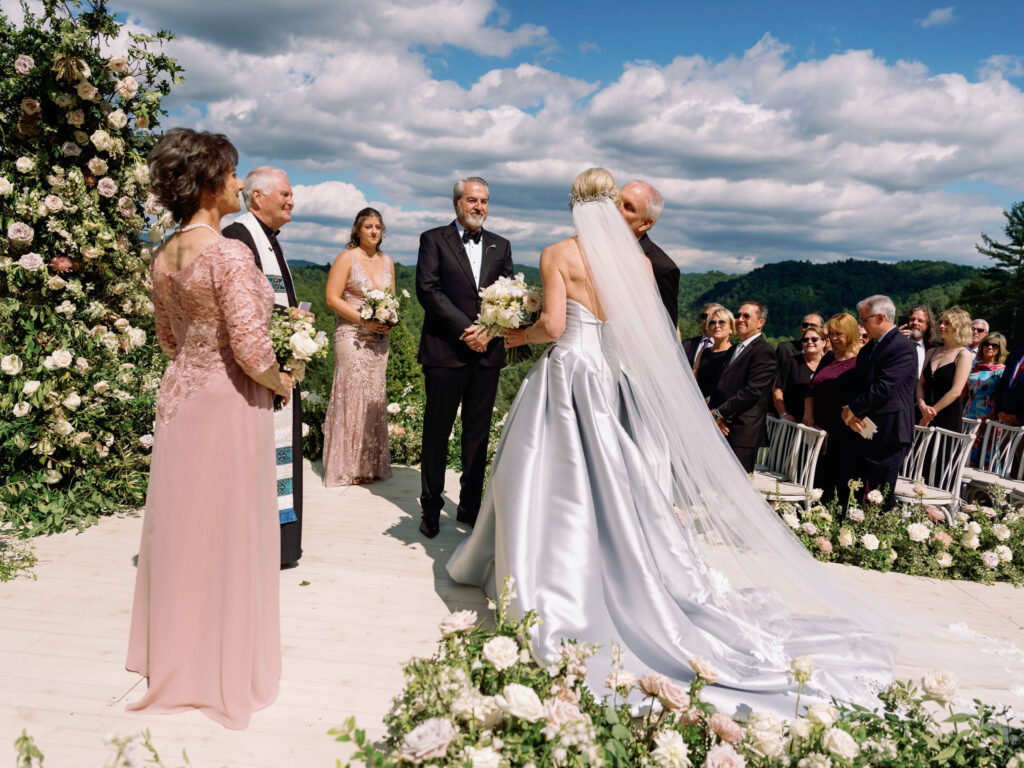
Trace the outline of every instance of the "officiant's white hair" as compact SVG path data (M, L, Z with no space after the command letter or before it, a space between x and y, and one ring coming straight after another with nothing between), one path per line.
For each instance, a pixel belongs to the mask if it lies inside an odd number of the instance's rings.
M456 202L463 196L463 188L466 183L474 183L482 185L489 190L489 186L485 179L478 176L473 176L458 180L455 184L453 190L453 198Z
M658 191L648 182L638 179L634 179L623 186L636 185L643 187L648 197L646 206L641 218L643 219L650 218L656 223L659 219L664 209L664 200Z
M287 182L287 175L285 171L279 168L271 166L261 166L253 169L245 176L242 194L244 202L247 208L251 206L253 190L258 190L265 194L271 193L282 176Z

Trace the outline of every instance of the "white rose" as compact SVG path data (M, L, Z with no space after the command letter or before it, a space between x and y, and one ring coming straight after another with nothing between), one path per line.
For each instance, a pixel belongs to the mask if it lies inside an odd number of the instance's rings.
M871 551L877 550L879 546L879 540L874 534L866 534L861 537L861 541L865 548Z
M856 522L861 522L865 519L865 515L863 510L855 507L851 507L848 511L848 518Z
M394 415L400 413L401 407L397 402L392 402L387 405L386 409L388 413Z
M0 370L9 375L12 376L19 374L23 368L23 363L17 355L12 354L3 357L0 361Z
M153 435L149 434L145 434L140 437L139 441L142 446L148 449L153 447L154 441Z
M31 405L25 402L20 402L15 404L12 410L14 417L20 418L28 414L31 410Z
M854 539L852 532L847 528L841 528L838 537L838 543L844 547L849 547L853 545Z
M30 56L26 54L20 54L15 61L14 67L17 74L22 75L28 74L35 66L34 59Z
M63 419L59 419L55 422L54 431L63 436L70 435L74 430L73 424Z
M884 498L882 493L876 489L871 491L867 494L866 499L870 502L874 504L880 504L883 502Z
M997 545L994 551L1002 562L1006 563L1011 562L1013 558L1013 554L1010 548L1005 545Z
M100 176L107 172L108 167L106 162L98 157L94 157L88 161L87 166L90 171L93 175Z
M515 640L505 636L495 636L483 644L482 655L499 671L509 668L517 662L519 654L519 650Z
M993 569L997 568L1000 563L999 555L993 551L986 551L981 553L981 560L988 568Z
M975 534L968 532L961 538L961 544L966 547L972 549L978 549L980 545L980 538Z
M478 617L477 613L472 610L464 610L451 613L439 624L442 634L445 636L471 630L475 627Z
M41 382L37 380L29 380L24 382L22 389L22 393L27 396L30 396L36 392L41 387Z
M89 101L96 99L99 95L98 90L90 83L86 80L82 79L76 87L76 91L79 97L84 100Z
M936 560L939 565L944 568L950 567L953 563L953 559L951 554L947 552L943 552L936 556Z
M93 385L94 393L101 394L105 392L109 389L109 385L106 380L102 380Z
M718 672L716 668L700 656L694 656L689 659L689 664L692 670L700 677L709 683L713 683L717 680Z
M77 393L73 391L64 398L63 405L70 410L76 410L81 404L81 398Z
M289 347L296 359L303 361L307 361L311 359L314 354L319 351L319 346L308 334L297 332L291 335L289 339Z
M797 768L832 768L832 762L830 756L819 753L813 752L800 759L797 764Z
M997 523L992 526L993 535L994 534L998 541L1007 541L1011 536L1011 531L1009 527L1002 523Z
M956 693L959 681L957 677L950 672L934 670L927 673L922 680L922 688L925 694L924 698L933 700L943 704L952 700Z
M49 279L47 283L47 287L51 290L58 290L62 289L67 286L67 282L62 278L58 275L54 275Z
M107 132L101 129L98 129L92 133L89 139L96 148L97 150L106 151L111 147L111 137Z
M816 667L814 660L808 656L799 656L792 659L790 665L790 673L796 681L804 683L810 680Z
M860 749L856 741L852 735L842 729L836 728L831 728L825 734L823 740L823 746L833 754L848 762L852 762L854 758L859 755Z
M0 176L0 196L7 196L13 192L14 186L6 176Z
M148 186L150 180L148 166L144 163L137 163L133 169L132 176L135 182L141 186Z
M66 113L66 119L68 123L76 127L81 127L86 119L83 110L78 109Z
M463 753L466 760L471 761L473 768L500 768L502 761L502 754L490 746L476 748L466 746Z
M908 535L911 540L915 542L926 542L930 535L930 531L928 527L921 523L912 523L907 528Z
M127 116L123 110L118 109L107 116L107 123L110 128L117 130L124 128L127 123Z
M36 164L34 158L23 156L16 159L15 166L18 171L25 174L29 173L35 169Z
M10 240L15 243L30 243L34 237L34 230L29 226L22 222L13 222L8 226L7 235ZM37 257L39 254L32 254ZM40 258L40 267L42 262ZM22 259L26 258L23 255Z
M54 311L60 314L73 315L76 310L76 305L69 300L64 300L61 304L56 307Z
M134 77L128 75L117 82L115 89L125 100L129 100L133 98L138 91L138 84Z
M536 722L545 717L544 707L535 691L528 687L517 683L511 683L506 685L502 693L498 698L498 705L505 714L531 722Z
M129 339L130 345L133 348L137 348L145 345L147 337L145 332L141 329L133 327L126 332Z
M57 349L44 360L44 366L49 370L53 370L57 368L67 368L74 361L74 356L68 350ZM46 361L50 361L48 366Z
M806 717L813 722L821 724L826 728L831 728L835 723L838 718L838 711L832 705L823 703L816 703L808 706L806 710Z
M449 720L442 718L430 718L405 735L401 749L402 759L415 763L419 763L436 758L444 757L450 744L457 734L454 726Z
M109 177L102 177L97 183L97 191L101 196L109 198L117 194L118 186L114 180Z
M766 712L753 712L748 717L746 730L749 741L749 749L763 758L772 758L780 756L784 750L783 729L782 723L777 716Z
M802 741L808 739L810 735L812 726L811 721L806 718L798 718L791 724L790 733L794 741Z
M971 521L967 524L966 528L969 532L975 535L981 535L982 529L979 523L975 521Z
M124 75L128 73L129 69L129 64L127 59L125 56L117 55L109 59L107 66L113 73L120 75Z

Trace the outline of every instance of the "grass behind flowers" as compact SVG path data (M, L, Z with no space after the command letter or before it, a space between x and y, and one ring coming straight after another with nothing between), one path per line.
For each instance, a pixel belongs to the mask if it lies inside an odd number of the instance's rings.
M653 672L637 680L617 662L602 691L592 692L584 684L587 660L597 647L565 641L558 659L547 668L539 668L528 651L530 633L538 620L531 611L519 622L509 616L513 585L510 580L503 591L493 629L484 629L474 611L454 612L441 623L438 649L430 659L413 659L405 668L407 684L384 721L388 730L383 744L371 744L352 718L331 734L358 747L353 759L366 766L395 767L404 765L467 766L478 768L547 768L555 766L650 766L660 768L728 768L782 766L825 768L852 766L1002 766L1024 768L1024 731L1011 725L1009 712L975 702L973 711L953 712L957 681L950 673L932 672L924 677L920 691L912 683L898 682L880 694L876 709L814 703L788 723L772 714L754 711L743 723L717 711L699 697L703 688L717 677L712 665L696 657L689 662L695 674L688 690ZM814 677L814 659L801 657L793 660L790 673L799 687ZM649 704L659 703L659 712L635 718L625 698L637 689Z

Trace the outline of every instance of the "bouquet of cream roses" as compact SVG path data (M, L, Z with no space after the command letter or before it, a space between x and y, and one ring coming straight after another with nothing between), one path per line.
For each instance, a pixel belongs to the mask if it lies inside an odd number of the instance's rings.
M271 316L269 333L277 361L281 369L290 373L296 383L301 382L305 375L306 362L326 357L328 338L324 332L315 330L312 316L301 314L296 308L287 308L284 312L274 311Z
M400 301L390 289L374 289L364 294L364 303L360 311L360 317L364 320L374 320L394 327L399 321L399 315Z
M475 323L481 326L492 336L503 336L508 329L526 328L534 324L538 318L541 310L541 291L539 287L529 285L525 282L523 273L518 273L512 278L502 276L492 284L480 290L481 308ZM517 362L523 354L523 348L516 348L508 351L509 362Z

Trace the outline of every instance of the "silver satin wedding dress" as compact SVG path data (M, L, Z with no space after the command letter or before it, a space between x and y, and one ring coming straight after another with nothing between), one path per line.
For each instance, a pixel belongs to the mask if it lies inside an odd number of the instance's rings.
M612 202L605 198L573 206L578 241L607 319L604 323L578 302L567 300L565 330L528 373L509 412L475 528L448 560L447 571L456 582L481 586L492 598L508 576L515 577L514 612L536 611L543 623L532 633L533 653L541 665L556 656L563 638L602 644L600 653L588 662L587 684L596 697L605 695L613 641L624 648L624 668L638 676L654 670L685 684L694 678L688 659L699 655L718 669L719 677L702 695L729 714L746 705L791 717L797 689L787 671L793 657L811 655L818 668L802 699L837 699L873 706L876 692L891 681L896 648L911 639L915 659L951 669L973 644L942 637L934 623L904 616L843 581L836 570L817 562L756 491L712 421L685 358L668 323L640 249ZM993 657L987 682L1005 680L1005 662Z

